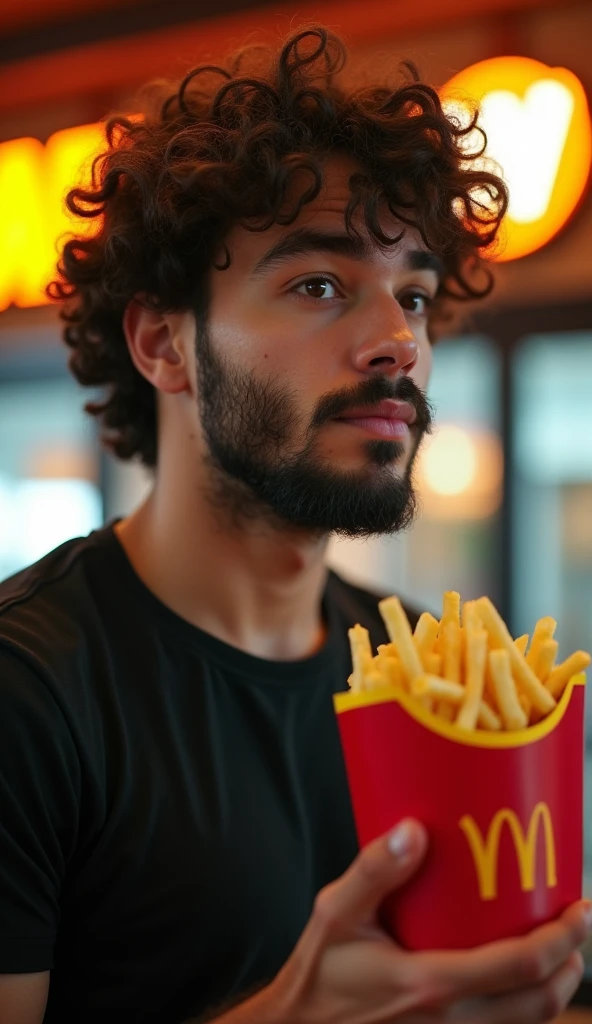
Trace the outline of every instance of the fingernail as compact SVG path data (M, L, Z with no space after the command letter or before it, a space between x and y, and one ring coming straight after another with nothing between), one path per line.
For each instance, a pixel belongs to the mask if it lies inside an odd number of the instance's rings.
M411 853L413 845L413 831L411 823L407 820L403 820L390 834L388 840L388 847L391 853L399 859L407 857Z

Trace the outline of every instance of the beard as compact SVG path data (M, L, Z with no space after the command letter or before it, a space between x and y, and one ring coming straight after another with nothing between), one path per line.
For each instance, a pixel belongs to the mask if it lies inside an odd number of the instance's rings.
M197 320L196 347L200 419L208 450L205 458L209 471L209 498L216 508L225 511L237 526L247 520L264 520L283 531L288 526L319 534L333 533L348 538L392 534L407 528L417 516L417 501L412 482L413 465L423 437L432 430L432 410L424 392L407 376L394 380L386 375L373 375L360 384L321 396L307 430L302 431L297 396L289 387L230 364L213 350L204 316ZM388 398L408 402L416 409L417 421L410 429L415 435L413 447L403 475L398 476L393 466L405 456L405 445L399 441L369 440L364 443L366 462L359 470L339 470L318 452L318 433L323 424L351 408L370 406Z

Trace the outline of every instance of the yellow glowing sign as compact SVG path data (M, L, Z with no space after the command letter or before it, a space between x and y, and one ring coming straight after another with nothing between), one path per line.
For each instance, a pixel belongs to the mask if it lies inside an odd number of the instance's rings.
M500 260L516 259L541 247L565 225L580 201L588 181L592 151L592 131L584 89L572 72L525 58L507 57L480 62L455 76L440 92L446 109L463 114L463 100L468 94L481 104L481 121L490 139L486 154L500 165L510 187L511 205L502 229L501 251L493 256ZM45 303L44 287L55 273L57 239L74 226L62 202L67 191L79 178L82 163L86 180L93 156L104 146L104 127L98 123L61 131L53 135L45 146L29 137L0 144L0 311L10 305L31 306ZM87 232L93 231L93 221L81 226ZM76 219L76 232L81 232L80 218Z
M548 806L540 801L532 812L526 836L514 811L507 808L500 809L492 819L486 838L483 837L473 818L466 814L458 824L465 834L475 863L481 900L491 900L497 897L497 865L502 826L507 823L512 835L519 867L521 886L522 891L533 891L535 886L536 851L539 822L543 825L545 842L547 887L555 887L557 882L555 848L552 823Z
M20 306L34 305L44 300L42 290L48 278L47 255L47 233L44 222L45 202L40 171L45 148L37 140L25 138L5 143L0 148L0 308L5 308L12 302Z
M499 244L491 255L497 261L509 261L526 255L542 247L564 227L580 203L589 179L592 156L592 131L589 111L583 86L573 73L564 68L553 68L535 60L519 57L501 57L480 62L464 70L448 82L441 91L441 98L446 111L466 119L466 97L476 100L480 107L479 125L485 130L488 142L484 157L486 167L492 159L501 171L510 191L510 206L502 227Z
M104 127L97 123L55 133L45 146L33 138L18 139L0 145L0 310L13 304L24 307L46 303L44 288L54 275L57 259L56 241L66 232L72 231L76 220L76 233L81 234L80 218L72 218L64 206L64 196L74 183L89 180L90 163L104 142ZM83 231L90 233L95 225L90 221L83 224Z

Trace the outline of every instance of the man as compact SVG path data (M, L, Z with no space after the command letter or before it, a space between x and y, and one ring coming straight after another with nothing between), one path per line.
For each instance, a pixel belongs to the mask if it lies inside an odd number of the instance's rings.
M434 91L416 80L347 93L333 78L343 62L343 44L321 27L290 37L276 56L257 49L225 67L197 70L176 86L151 91L142 118L111 124L92 190L71 192L69 206L97 216L97 232L66 243L54 296L63 300L72 371L81 383L109 385L106 399L87 408L104 419L104 441L121 459L137 456L155 471L149 498L131 516L64 545L0 586L1 787L0 1018L1 1023L220 1020L221 1024L373 1024L465 1018L478 1023L547 1020L563 1008L580 980L591 907L581 903L530 936L463 953L405 953L378 926L377 908L419 866L429 840L420 822L404 822L359 854L332 703L350 671L346 628L360 620L378 643L384 639L375 597L328 573L323 560L328 535L363 536L398 531L414 517L411 465L432 418L425 394L430 368L433 318L448 296L475 297L490 289L475 282L479 250L493 241L508 200L501 180L461 163L462 129L445 119Z

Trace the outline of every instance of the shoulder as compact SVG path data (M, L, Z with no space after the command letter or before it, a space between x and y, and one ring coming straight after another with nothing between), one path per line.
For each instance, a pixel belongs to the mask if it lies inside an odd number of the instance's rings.
M85 537L74 538L54 549L40 559L0 582L0 643L27 658L58 670L62 668L61 654L75 651L89 634L89 628L96 617L96 597L93 576L101 558L100 543L104 530L97 530Z
M90 780L94 790L102 783L100 749L104 741L104 723L95 686L98 644L104 630L94 583L101 554L91 535L67 542L0 583L0 741L2 765L17 766L25 783L37 774L45 781L38 787L44 795L47 787L59 795L65 817L56 805L56 814L66 830L70 827L67 816L80 797L84 780Z
M388 593L368 589L345 579L330 569L327 584L327 598L337 606L342 617L346 620L348 627L359 623L369 630L374 648L380 643L384 643L386 637L385 628L377 605L384 597L391 596L392 592ZM411 628L414 629L418 619L424 609L418 608L413 602L409 602L403 595L398 595L406 612Z

